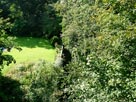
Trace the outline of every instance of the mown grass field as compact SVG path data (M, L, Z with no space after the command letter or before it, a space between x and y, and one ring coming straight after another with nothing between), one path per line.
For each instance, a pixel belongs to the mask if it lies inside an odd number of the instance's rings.
M19 52L18 50L13 48L11 52L5 52L5 54L9 54L13 56L16 60L16 64L10 64L9 66L5 66L5 67L2 71L3 74L6 74L10 69L11 68L12 68L18 64L21 63L27 63L25 64L37 61L40 59L44 60L50 63L53 63L55 54L55 50L51 45L48 40L43 39L39 38L25 37L18 37L13 40L16 45L22 48L22 51Z

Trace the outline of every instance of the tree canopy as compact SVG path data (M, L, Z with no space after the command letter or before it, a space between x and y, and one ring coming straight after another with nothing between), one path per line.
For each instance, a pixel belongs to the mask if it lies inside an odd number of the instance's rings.
M62 39L64 43L70 50L73 56L73 63L69 68L68 66L69 72L67 81L67 87L64 87L68 90L67 93L69 94L66 98L73 102L90 102L97 101L101 102L105 101L112 102L122 102L131 101L131 102L135 101L136 93L135 95L136 89L135 85L136 72L135 68L136 62L136 58L135 53L136 47L134 46L136 43L136 24L135 26L136 19L135 12L136 4L136 0L91 0L93 1L85 0L68 0L64 2L64 0L60 0L60 2L56 5L56 9L59 11L62 16ZM77 73L75 74L72 73Z

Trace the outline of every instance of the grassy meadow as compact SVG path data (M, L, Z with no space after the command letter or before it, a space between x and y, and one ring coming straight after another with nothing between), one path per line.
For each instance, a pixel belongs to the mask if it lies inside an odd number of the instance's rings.
M16 64L11 64L8 66L5 65L5 67L2 71L3 74L5 74L9 71L14 69L10 69L13 68L17 65L21 63L26 64L40 60L44 60L50 63L53 63L54 60L55 50L51 45L48 40L43 39L39 38L25 37L16 37L13 41L15 44L16 45L22 48L22 51L18 51L18 50L14 48L10 51L12 52L5 52L6 55L7 53L11 55L13 55L13 56L16 60Z

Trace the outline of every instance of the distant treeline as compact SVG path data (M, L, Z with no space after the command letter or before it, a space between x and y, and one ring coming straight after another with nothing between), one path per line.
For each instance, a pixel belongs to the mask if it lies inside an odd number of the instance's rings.
M10 23L12 24L10 29L6 29L7 33L10 35L23 36L27 36L40 37L51 38L54 36L59 36L60 32L61 32L61 28L60 24L61 20L61 17L56 14L57 13L54 8L54 3L58 1L59 0L1 0L0 3L0 11L1 9L0 16L3 17L5 19L7 19L8 18Z

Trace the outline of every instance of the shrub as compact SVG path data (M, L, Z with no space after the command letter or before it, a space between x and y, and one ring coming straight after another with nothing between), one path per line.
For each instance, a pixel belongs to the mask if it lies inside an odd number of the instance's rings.
M18 80L21 84L21 88L24 93L23 97L21 98L27 102L57 102L57 97L61 94L61 90L58 89L59 77L62 76L63 70L63 68L57 68L52 65L53 64L48 63L43 60L40 60L34 63L24 64L17 65L15 69L14 67L14 70L12 70L7 74L9 75L14 79Z

